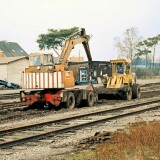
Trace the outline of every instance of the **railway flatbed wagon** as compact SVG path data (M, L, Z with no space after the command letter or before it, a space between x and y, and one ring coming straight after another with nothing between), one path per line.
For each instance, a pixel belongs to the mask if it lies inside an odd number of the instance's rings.
M97 100L97 95L94 90L91 84L87 86L78 86L71 88L57 88L51 89L53 88L37 89L31 89L25 90L20 91L20 100L26 104L26 106L36 108L45 108L56 107L63 106L61 107L72 109L82 103L87 106L93 106L94 104Z

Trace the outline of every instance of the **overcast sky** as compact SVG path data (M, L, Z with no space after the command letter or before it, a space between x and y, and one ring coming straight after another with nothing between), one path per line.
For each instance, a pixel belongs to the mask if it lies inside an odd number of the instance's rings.
M76 26L85 28L87 33L93 35L90 41L90 45L92 56L94 60L108 60L117 58L118 54L114 48L114 37L121 37L125 30L131 27L136 27L139 31L140 36L145 38L154 36L160 33L160 0L0 0L0 40L6 40L10 42L16 42L29 54L35 52L39 52L38 44L36 42L39 34L46 33L49 28L57 29L58 28L68 28ZM79 49L82 56L84 51L81 46L77 46L71 55L78 56ZM158 56L160 57L160 52Z

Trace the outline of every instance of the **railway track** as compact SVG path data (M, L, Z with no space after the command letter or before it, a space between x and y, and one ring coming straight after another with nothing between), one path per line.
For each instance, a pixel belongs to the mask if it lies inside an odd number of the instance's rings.
M8 110L6 111L10 110L14 110L18 108L22 108L24 105L25 107L24 103L20 102L11 102L9 103L0 103L0 113L1 111L5 111Z
M18 102L12 102L8 103L0 103L0 112L2 112L8 110L8 111L11 110L17 110L17 108L20 108L21 109L25 106L24 103ZM11 94L6 94L0 95L0 99L2 99L0 100L8 98L9 99L19 98L19 93L15 93ZM154 89L155 88L151 89L144 87L143 89L143 86L141 90L142 94L145 94L151 92L159 92L160 90L160 88ZM103 100L103 102L108 102L104 100ZM157 88L159 86L158 84Z
M0 94L0 100L8 99L12 99L19 98L20 97L20 93L12 93L8 94Z
M106 109L99 111L79 115L71 116L73 117L64 118L56 120L35 124L13 128L8 129L4 130L0 130L0 149L8 148L29 142L33 141L37 141L43 139L45 139L49 137L53 137L59 135L65 134L70 132L74 132L75 130L84 128L90 126L94 126L98 124L124 117L142 113L143 112L159 108L160 99L155 99L155 100L144 102L142 102L138 104L127 105L110 109Z

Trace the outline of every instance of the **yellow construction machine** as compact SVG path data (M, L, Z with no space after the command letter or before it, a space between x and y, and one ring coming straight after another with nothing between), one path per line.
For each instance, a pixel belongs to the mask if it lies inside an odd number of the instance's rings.
M102 82L106 89L106 93L113 93L119 96L124 99L129 100L142 97L141 96L141 92L140 85L136 83L136 76L131 71L131 61L129 60L122 59L119 59L115 60L111 60L110 62L112 71L112 75L110 78L108 75L104 75L103 79L102 77Z

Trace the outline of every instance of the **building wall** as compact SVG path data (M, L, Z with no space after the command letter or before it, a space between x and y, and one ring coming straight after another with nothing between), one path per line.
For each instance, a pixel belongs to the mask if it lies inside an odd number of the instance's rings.
M78 64L76 64L70 65L69 63L69 67L68 70L72 70L74 75L75 79L78 80L80 79L79 74L79 69L80 67L84 67L88 68L88 62L81 64L76 63Z
M0 80L8 81L7 80L7 64L1 64L0 67L0 72L1 70L0 75Z
M111 76L111 67L109 62L105 61L94 61L92 62L93 64L93 74L92 79L93 81L97 81L97 77L101 77L106 74L109 74L107 75ZM81 68L84 69L82 68L87 68L88 70L88 62L82 62L78 63L79 62L75 63L69 63L68 66L69 66L68 70L72 70L76 81L77 79L79 82L80 78L80 72Z
M8 82L11 82L21 85L21 77L22 73L25 69L26 68L29 66L29 62L28 59L23 58L23 59L18 60L10 63L8 65L8 72L6 73L8 73L7 77L9 78L7 78Z

